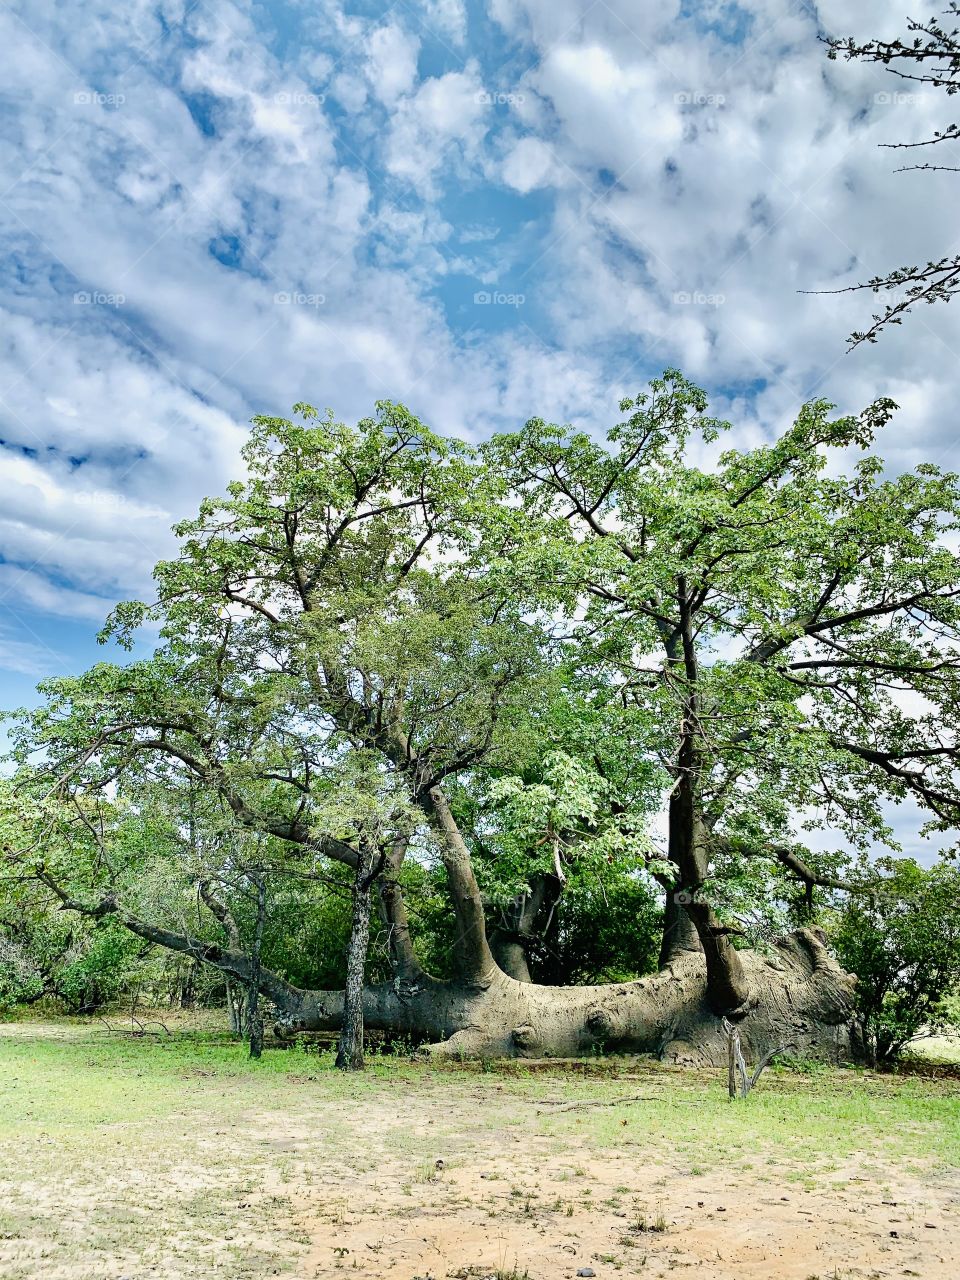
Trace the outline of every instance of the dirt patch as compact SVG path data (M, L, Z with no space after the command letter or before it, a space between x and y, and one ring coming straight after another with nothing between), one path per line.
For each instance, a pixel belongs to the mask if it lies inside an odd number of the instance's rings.
M823 1178L821 1185L798 1187L762 1153L758 1171L735 1167L704 1175L642 1147L585 1156L548 1140L491 1133L465 1155L432 1140L430 1111L409 1100L405 1116L420 1140L421 1162L411 1173L410 1163L387 1157L370 1173L344 1181L332 1173L320 1187L292 1193L299 1222L311 1245L296 1274L313 1280L350 1274L431 1280L464 1275L552 1280L586 1271L596 1276L653 1275L694 1267L699 1280L846 1280L854 1277L921 1276L928 1280L954 1280L960 1247L960 1180L911 1175L900 1167L862 1169L858 1161Z
M383 1061L359 1079L332 1072L327 1059L275 1053L253 1068L239 1049L164 1039L147 1042L32 1024L14 1035L0 1030L0 1268L4 1280L223 1280L366 1278L441 1280L575 1280L576 1274L652 1276L695 1267L698 1280L871 1280L908 1275L954 1280L960 1248L960 1175L957 1170L960 1093L955 1082L835 1073L769 1075L745 1104L728 1104L720 1079L639 1062L576 1074L479 1074Z

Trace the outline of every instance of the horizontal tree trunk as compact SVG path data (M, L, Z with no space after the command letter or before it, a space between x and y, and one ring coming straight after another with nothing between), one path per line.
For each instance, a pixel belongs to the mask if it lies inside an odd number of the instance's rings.
M675 954L666 968L637 982L581 987L552 987L514 980L492 963L483 981L441 982L423 973L363 990L363 1016L369 1027L430 1044L434 1054L500 1057L566 1057L588 1053L600 1046L617 1052L652 1053L678 1064L722 1066L726 1059L726 1037L711 994L704 954L688 949ZM864 1047L852 1013L855 977L844 972L815 931L804 928L781 940L770 955L737 951L737 969L749 993L730 1017L738 1024L745 1053L756 1060L790 1042L798 1054L828 1060L864 1060ZM109 915L146 940L206 962L247 985L255 974L250 958L219 945L153 925L134 916L109 895L96 904L84 904L59 891L63 907L98 919ZM266 969L257 974L259 989L277 1010L280 1034L340 1029L343 1017L344 991L303 991Z
M431 1053L447 1056L521 1057L578 1056L602 1047L615 1052L647 1052L678 1064L722 1066L726 1060L726 1035L708 999L704 957L690 952L675 956L669 969L632 983L560 988L517 981L499 971L485 989L423 978L417 983L389 983L364 990L364 1019L367 1026L429 1043ZM844 973L815 934L804 929L783 940L769 958L750 952L739 953L753 993L738 1023L745 1054L754 1060L790 1041L800 1055L829 1060L861 1060L863 1051L852 1020L853 977ZM343 1012L343 992L303 992L284 1007L277 1029L285 1034L339 1029Z

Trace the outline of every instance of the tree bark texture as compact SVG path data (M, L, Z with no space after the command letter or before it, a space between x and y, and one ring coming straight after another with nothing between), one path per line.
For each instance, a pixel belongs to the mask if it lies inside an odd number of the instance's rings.
M725 1066L728 1040L710 1001L703 958L693 951L677 956L665 970L635 982L591 987L549 987L515 980L498 969L485 989L423 977L419 983L394 982L364 989L363 1015L367 1026L428 1043L432 1055L474 1057L573 1057L603 1049L623 1053L651 1053L671 1063L699 1066ZM804 929L782 940L770 957L751 952L738 953L752 993L738 1012L737 1023L745 1053L758 1059L790 1039L798 1054L829 1061L860 1060L863 1050L852 1020L853 977L843 972L816 933ZM278 1022L282 1032L337 1030L343 1017L343 992L291 992Z
M335 1064L338 1069L349 1071L364 1070L364 976L369 938L370 901L373 876L370 853L362 847L353 885L351 928L347 951L347 968L341 1027Z

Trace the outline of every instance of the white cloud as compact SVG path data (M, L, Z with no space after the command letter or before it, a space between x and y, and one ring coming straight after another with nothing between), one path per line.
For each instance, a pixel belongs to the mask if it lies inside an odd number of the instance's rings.
M375 29L369 37L367 46L366 73L374 93L384 104L391 105L401 96L409 93L415 84L417 73L417 61L420 45L419 40L402 29L399 25L392 23Z
M64 654L60 653L38 640L25 640L10 636L3 627L0 631L0 669L35 679L50 675L62 673L67 660Z
M462 0L422 0L421 6L426 26L456 46L461 46L467 34L467 17L465 5Z
M515 144L505 158L503 164L503 179L510 187L522 193L527 193L535 188L547 184L554 166L551 148L539 139L532 137L523 137Z
M844 356L844 336L876 307L871 295L807 296L798 290L845 285L890 267L951 251L955 237L956 176L892 174L898 160L876 144L923 136L950 116L935 94L892 103L883 69L826 60L812 7L779 0L639 7L634 0L492 0L487 10L505 35L468 19L461 0L427 0L372 20L333 5L289 8L303 26L294 34L263 30L272 12L241 0L15 1L0 12L0 61L6 107L0 165L8 270L1 356L0 594L40 614L99 622L115 597L147 592L151 563L171 547L168 525L237 473L245 422L254 411L281 412L301 398L355 419L380 395L405 400L442 432L482 435L537 414L596 430L614 419L616 399L671 363L707 384L748 443L791 421L802 398L824 394L851 410L888 393L904 406L881 445L895 469L926 459L960 466L960 447L950 411L960 392L960 311L928 307L875 348ZM892 0L828 0L816 9L826 30L901 34L904 9ZM482 282L527 296L516 312L473 309L471 295ZM10 629L4 651L26 671L35 641ZM124 296L122 304L75 304L75 291Z
M0 564L0 599L9 615L15 618L20 608L60 617L80 619L100 625L104 622L113 602L102 597L57 584L38 572L8 564Z
M485 134L487 113L481 99L484 92L476 64L469 62L464 71L451 72L423 81L415 94L400 101L393 116L387 148L387 168L392 175L409 183L426 197L435 194L434 176L443 164L476 160L478 148Z
M825 393L852 409L887 391L905 406L885 441L895 466L955 454L954 430L942 407L956 401L960 319L949 309L927 310L876 349L843 356L844 336L872 308L870 296L803 296L797 290L846 283L901 261L922 260L953 242L951 175L896 176L878 142L927 130L939 117L935 98L897 109L874 98L892 82L876 69L826 61L811 13L784 0L751 0L742 40L731 37L729 6L698 7L697 26L674 2L649 8L618 0L589 9L570 0L495 0L490 10L520 56L472 43L465 64L456 52L467 22L459 0L433 0L376 22L328 6L309 13L305 37L278 56L247 7L224 0L157 7L142 0L118 7L94 0L80 22L44 0L22 11L36 38L6 12L0 57L13 117L0 151L0 175L17 272L10 277L0 369L4 440L36 450L29 475L6 474L5 550L38 574L67 575L90 595L139 591L153 559L169 546L166 525L235 472L245 419L303 398L356 417L380 394L407 399L441 430L482 433L537 413L594 427L611 420L617 395L672 362L716 388L748 438L789 419L804 396ZM830 2L820 12L833 29L900 30L898 6ZM504 283L529 299L505 327L484 328L469 299L479 283ZM73 532L77 493L115 494L130 504L125 525L103 500ZM125 295L114 308L73 305L76 288ZM125 95L123 106L74 105L74 93L94 89ZM438 43L447 69L418 74L418 56ZM314 300L277 304L278 293ZM676 302L685 293L714 301Z

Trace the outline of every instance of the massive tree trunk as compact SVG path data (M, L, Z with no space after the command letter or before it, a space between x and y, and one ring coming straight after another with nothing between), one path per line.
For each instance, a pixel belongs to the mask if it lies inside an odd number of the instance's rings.
M726 1038L719 1018L711 1008L703 957L691 950L674 958L668 969L636 982L592 987L556 988L518 981L496 969L485 989L426 978L402 988L395 982L365 989L364 1016L367 1026L430 1043L430 1052L446 1056L565 1057L589 1053L601 1047L613 1052L652 1053L673 1063L722 1066L726 1059ZM833 1061L861 1059L862 1049L851 1018L854 979L842 971L814 931L802 930L783 940L770 956L739 953L752 991L738 1023L745 1054L753 1059L791 1042L797 1054ZM286 999L279 1023L284 1032L334 1030L344 1015L342 992L301 992Z
M432 787L426 807L439 839L457 922L457 981L440 982L423 971L414 952L398 877L406 846L405 837L396 840L382 870L378 902L387 929L395 973L391 982L362 990L364 1025L428 1045L433 1053L444 1055L565 1058L597 1050L654 1053L671 1063L724 1066L727 1050L721 1016L737 1022L745 1054L756 1059L789 1043L798 1054L834 1061L863 1059L853 1014L854 977L843 972L815 930L800 930L784 939L768 954L738 950L700 891L707 872L707 831L682 776L670 804L670 855L681 877L668 904L661 971L638 981L591 987L549 987L511 977L496 964L487 939L483 905L467 847L441 788ZM276 1010L280 1032L340 1031L345 1013L345 991L306 991L296 988L232 946L237 932L212 893L203 896L226 929L227 947L158 927L131 914L110 894L94 906L75 900L41 869L37 876L59 896L63 907L98 919L110 914L139 937L213 965L248 988L253 982Z
M669 802L669 854L679 871L679 882L668 898L672 896L675 904L681 905L695 931L707 977L707 999L714 1013L733 1017L745 1006L750 994L750 985L739 953L735 948L728 928L724 927L701 890L708 874L707 834L693 799L693 786L687 777L682 777ZM688 945L692 940L689 930L683 931L679 928L671 953L685 936Z
M522 1057L567 1057L591 1052L600 1046L615 1052L652 1053L677 1064L722 1066L726 1059L726 1037L709 996L709 981L702 953L682 949L662 971L635 982L588 987L551 987L514 980L492 963L484 982L440 982L417 968L362 993L365 1025L429 1045L433 1053L446 1055ZM771 953L737 952L739 970L750 991L736 1015L746 1056L757 1058L790 1042L798 1054L831 1061L863 1059L863 1048L853 1016L854 977L843 972L815 930L800 930L781 940ZM138 936L216 967L247 986L256 972L250 957L215 944L142 921L109 897L93 907L65 897L65 907L99 918L110 913ZM281 1033L339 1030L343 1021L344 991L302 991L265 968L257 973L259 989L276 1009ZM394 909L401 897L395 884Z

